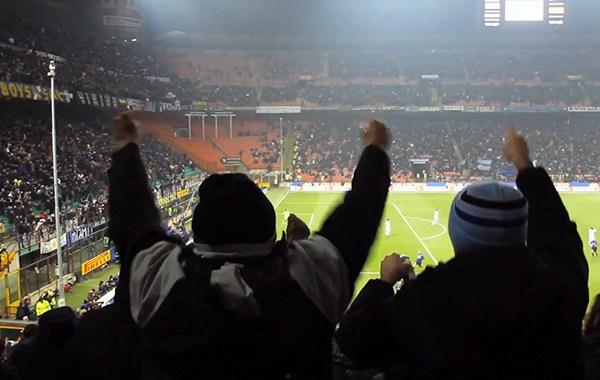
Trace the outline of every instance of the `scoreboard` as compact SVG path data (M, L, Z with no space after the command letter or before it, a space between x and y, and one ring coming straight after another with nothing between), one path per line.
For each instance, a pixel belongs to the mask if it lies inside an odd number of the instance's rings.
M566 6L567 0L483 0L483 24L487 27L496 27L521 24L541 24L555 26L559 26L565 24Z

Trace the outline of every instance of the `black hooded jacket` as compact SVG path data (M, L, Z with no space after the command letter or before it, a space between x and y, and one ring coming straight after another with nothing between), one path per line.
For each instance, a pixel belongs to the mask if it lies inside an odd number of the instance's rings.
M148 185L146 172L136 144L129 144L115 153L109 175L109 191L110 235L120 255L122 264L113 313L105 312L101 319L102 333L92 332L93 322L85 330L90 332L87 347L108 347L105 342L111 342L128 348L137 335L141 340L138 351L113 347L118 354L113 359L122 362L141 363L143 378L264 379L291 378L321 379L331 377L331 342L334 327L349 302L355 281L367 257L381 219L390 183L389 160L385 152L373 145L365 148L356 170L351 189L327 219L318 233L309 239L288 245L268 241L259 243L234 241L186 246L161 231L159 215ZM111 330L107 322L112 319L120 320L120 331L127 331L132 334L126 343ZM204 224L205 229L194 234L206 236L213 226Z

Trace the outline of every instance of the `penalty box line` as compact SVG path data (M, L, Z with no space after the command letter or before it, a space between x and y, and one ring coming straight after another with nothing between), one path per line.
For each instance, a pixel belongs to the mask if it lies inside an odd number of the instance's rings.
M286 192L285 192L283 196L281 196L279 200L272 206L274 206L274 210L278 210L277 209L284 199L288 196L290 192L289 187Z
M392 203L392 205L396 211L400 216L422 246L435 264L436 265L440 264L439 263L430 250L409 222L402 212L396 205L395 203Z

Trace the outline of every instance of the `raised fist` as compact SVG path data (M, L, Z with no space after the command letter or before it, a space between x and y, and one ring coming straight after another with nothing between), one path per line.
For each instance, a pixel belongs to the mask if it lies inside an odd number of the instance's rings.
M135 143L137 142L140 134L140 132L136 122L131 117L130 113L125 113L120 114L113 119L113 136L118 146L122 147L132 142Z
M529 151L527 143L523 136L518 133L515 129L511 127L508 131L508 133L503 151L506 159L514 164L517 169L521 170L531 166L532 164L529 155Z
M362 132L362 141L364 146L374 145L382 149L382 150L386 150L389 146L391 141L391 134L389 130L384 123L377 120L371 120L366 128Z

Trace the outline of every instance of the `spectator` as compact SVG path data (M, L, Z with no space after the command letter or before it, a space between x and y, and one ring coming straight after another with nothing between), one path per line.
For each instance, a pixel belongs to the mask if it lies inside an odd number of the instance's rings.
M73 357L73 353L71 344L76 329L77 321L74 313L69 307L61 307L47 312L40 318L38 332L27 345L23 345L20 350L11 356L11 362L23 379L42 379L46 380L71 378L77 378L78 374L70 363Z
M373 120L363 138L365 148L356 170L352 189L326 221L317 235L290 244L275 241L275 215L272 205L253 182L241 174L213 175L205 180L199 190L201 200L194 213L193 228L196 245L190 247L165 236L148 185L143 163L140 159L135 126L125 115L117 121L115 136L121 147L114 155L110 176L109 202L111 237L121 254L122 264L116 303L128 303L126 290L130 289L131 315L143 331L141 351L145 375L163 378L286 378L326 378L331 376L330 352L333 329L351 296L352 288L372 244L382 215L389 185L389 161L384 151L390 140L386 126Z
M19 380L18 372L8 365L5 359L5 353L7 342L6 338L1 338L0 341L0 378L4 380Z
M9 357L9 363L11 367L18 368L23 368L26 359L30 353L32 346L38 331L38 326L34 324L26 326L23 330L20 337L19 341L11 350Z
M523 138L512 131L505 146L505 155L519 170L517 184L523 195L509 186L491 182L472 185L457 195L452 206L449 228L456 258L435 268L429 268L393 296L392 284L405 274L407 268L396 270L396 278L369 281L340 323L337 340L343 352L359 365L385 368L390 379L580 379L583 375L581 348L581 324L588 300L587 280L588 270L579 236L550 179L543 169L532 167L527 146Z
M584 347L584 356L586 372L585 380L591 380L600 379L600 295L597 295L594 303L586 319L585 324L583 337Z
M51 303L50 303L48 294L45 291L36 304L36 315L38 319L44 314L52 309Z
M17 310L16 315L16 319L19 320L32 320L32 314L30 306L30 300L29 298L25 298L21 301L20 305Z

